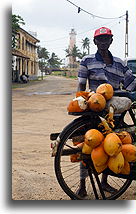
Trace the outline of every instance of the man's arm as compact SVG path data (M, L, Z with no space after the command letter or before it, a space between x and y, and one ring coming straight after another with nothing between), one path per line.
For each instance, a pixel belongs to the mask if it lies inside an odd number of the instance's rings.
M88 70L86 62L86 59L88 58L84 57L83 58L81 61L78 72L78 86L77 90L80 91L85 91L86 89L86 85L88 77Z
M85 91L86 89L86 84L83 84L79 83L78 86L78 91Z
M131 70L129 69L125 72L124 77L124 88L129 91L135 91L136 87L136 79L134 75L133 75Z

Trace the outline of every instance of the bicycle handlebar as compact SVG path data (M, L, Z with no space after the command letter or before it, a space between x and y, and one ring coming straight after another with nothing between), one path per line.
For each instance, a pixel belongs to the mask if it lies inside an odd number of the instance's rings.
M136 101L136 91L130 92L129 91L125 91L117 90L118 91L114 91L114 96L127 97L131 99L132 101Z

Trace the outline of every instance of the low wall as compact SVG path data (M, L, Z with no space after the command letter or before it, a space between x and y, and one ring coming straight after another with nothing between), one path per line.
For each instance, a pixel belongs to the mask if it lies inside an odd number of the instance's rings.
M64 76L71 77L72 76L77 77L78 75L77 69L76 71L72 71L68 70L66 71L62 71L62 75Z

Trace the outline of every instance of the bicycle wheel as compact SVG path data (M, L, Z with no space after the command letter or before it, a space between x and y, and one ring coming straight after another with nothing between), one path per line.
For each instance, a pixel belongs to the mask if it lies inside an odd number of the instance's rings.
M94 189L91 181L93 178L93 182L95 186L98 196L99 199L103 199L101 192L93 172L91 175L92 179L90 179L90 175L86 177L86 185L87 197L83 197L83 198L76 194L76 192L79 187L80 183L80 162L71 162L70 158L70 154L66 154L64 151L65 151L73 146L73 144L72 140L73 136L77 136L84 135L86 131L92 128L98 128L99 121L97 119L93 120L93 124L89 118L78 118L73 122L68 125L62 132L60 136L60 141L55 158L55 171L57 179L61 187L68 196L73 200L91 200L96 199L96 195L94 193ZM104 192L105 196L105 199L112 199L110 200L116 199L122 195L127 189L131 183L132 181L128 179L124 179L116 177L109 175L108 178L108 183L113 187L117 189L117 193L113 194L106 192ZM101 173L98 177L98 178L100 182L102 174ZM73 152L74 154L74 149Z
M134 127L134 131L131 133L133 140L133 144L136 144L136 130L135 132L136 128L136 102L134 103L133 103L130 109L129 109L124 117L124 121L127 125L129 127Z

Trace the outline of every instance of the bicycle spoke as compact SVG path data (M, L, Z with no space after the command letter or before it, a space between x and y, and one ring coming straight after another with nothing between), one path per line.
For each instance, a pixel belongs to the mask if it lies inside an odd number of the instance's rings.
M71 167L64 171L61 172L64 173L65 173L77 168L77 166L73 166L75 167ZM74 170L74 172L75 172L75 171Z

